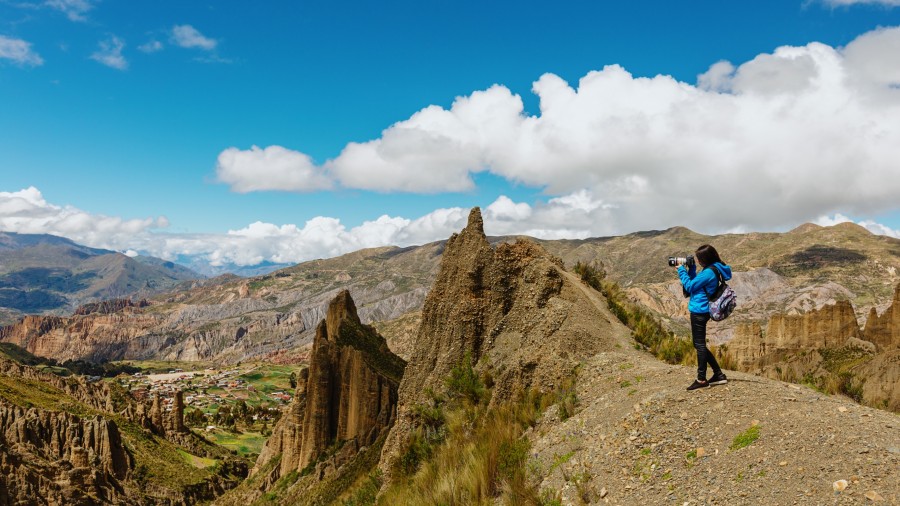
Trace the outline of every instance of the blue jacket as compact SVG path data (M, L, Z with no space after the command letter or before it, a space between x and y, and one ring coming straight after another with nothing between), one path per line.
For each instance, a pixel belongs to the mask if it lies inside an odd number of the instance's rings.
M705 268L700 273L696 273L696 267L692 266L689 271L683 266L679 266L678 271L681 282L684 288L690 295L690 299L688 308L691 313L709 313L709 304L708 295L714 293L718 285L717 277L711 268ZM726 281L732 279L732 272L730 266L718 262L714 264L719 270Z

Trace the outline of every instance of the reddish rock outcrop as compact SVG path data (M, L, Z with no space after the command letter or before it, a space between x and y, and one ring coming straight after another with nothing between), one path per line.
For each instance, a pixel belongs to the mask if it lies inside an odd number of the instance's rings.
M859 329L852 305L845 301L800 315L773 315L765 328L758 323L744 323L737 326L733 339L727 343L728 354L735 359L739 369L768 377L789 381L815 381L822 385L839 382L843 391L855 392L855 398L870 405L895 410L900 409L900 308L900 286L898 286L891 306L881 316L872 308L863 332Z
M397 390L406 363L389 350L383 337L371 327L361 323L349 292L344 290L329 305L325 319L317 326L309 368L301 373L295 398L260 454L255 472L280 453L281 460L275 476L301 470L318 461L320 476L339 467L352 458L360 447L370 445L390 428L396 412ZM327 449L340 447L340 451L327 455Z
M81 313L65 318L54 316L26 316L17 323L0 329L0 341L13 343L36 355L53 358L61 362L70 359L102 360L120 358L128 348L142 345L140 338L146 335L163 321L164 316L139 313L131 305L116 312L104 312L103 308L80 308ZM108 306L105 311L112 310L113 306Z

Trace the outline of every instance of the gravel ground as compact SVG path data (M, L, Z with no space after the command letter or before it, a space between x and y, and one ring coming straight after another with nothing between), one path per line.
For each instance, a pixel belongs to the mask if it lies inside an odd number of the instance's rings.
M896 414L861 406L846 398L828 396L805 387L729 371L729 384L689 392L685 390L695 374L692 368L667 365L644 353L628 349L624 342L619 349L594 356L579 372L577 387L579 403L575 415L563 422L553 407L529 435L532 445L532 470L543 478L540 489L561 499L562 504L720 504L729 505L898 504L900 497L900 418ZM757 432L759 437L740 449L733 445L737 436L748 432Z

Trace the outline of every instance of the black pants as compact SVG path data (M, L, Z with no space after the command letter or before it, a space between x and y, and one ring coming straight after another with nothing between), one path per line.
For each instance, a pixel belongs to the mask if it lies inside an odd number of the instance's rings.
M706 326L711 317L708 313L691 313L690 318L693 344L697 352L697 361L698 365L697 376L698 380L706 381L707 364L712 368L714 375L722 371L712 352L707 348L706 341Z

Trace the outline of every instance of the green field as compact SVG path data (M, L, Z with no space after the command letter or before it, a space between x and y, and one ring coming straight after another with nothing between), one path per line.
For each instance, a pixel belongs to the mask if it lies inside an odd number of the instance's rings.
M237 434L223 430L217 429L216 430L203 433L205 437L212 442L230 450L234 451L239 455L245 457L259 455L268 438L257 432L245 432Z

